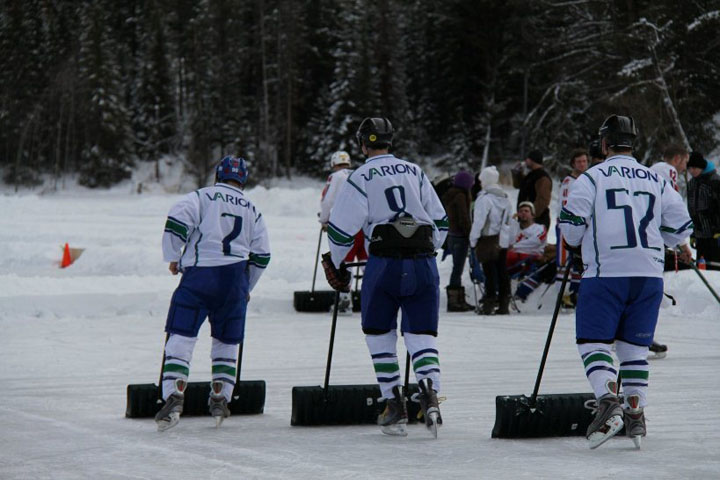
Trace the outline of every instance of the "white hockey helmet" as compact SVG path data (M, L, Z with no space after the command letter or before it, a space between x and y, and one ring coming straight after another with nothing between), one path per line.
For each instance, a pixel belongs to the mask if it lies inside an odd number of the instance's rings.
M330 166L333 167L340 165L346 165L350 166L351 162L349 154L345 151L337 151L332 154L330 162Z

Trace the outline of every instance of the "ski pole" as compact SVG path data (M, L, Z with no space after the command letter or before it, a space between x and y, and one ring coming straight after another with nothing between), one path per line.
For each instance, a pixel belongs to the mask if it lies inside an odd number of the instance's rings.
M552 285L553 285L554 281L553 283L549 283L541 295L539 301L540 299L540 303L539 303L537 308L538 310L542 308L542 300L544 296Z
M696 272L702 281L717 301L720 303L720 296L718 296L718 293L714 290L705 277L701 272L694 262L691 261L690 264L691 268Z

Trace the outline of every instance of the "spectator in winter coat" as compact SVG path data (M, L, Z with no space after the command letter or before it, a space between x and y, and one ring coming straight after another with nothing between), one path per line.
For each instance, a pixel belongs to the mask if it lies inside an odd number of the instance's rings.
M537 150L532 150L527 156L523 165L529 169L529 173L525 173L522 163L518 163L512 170L513 186L519 189L517 205L524 201L529 201L533 203L536 214L536 222L543 225L549 230L550 222L549 205L551 200L552 192L552 181L549 175L543 168L543 154Z
M691 152L688 164L688 170L693 178L688 182L688 209L694 225L694 233L690 241L694 241L697 252L697 258L703 257L707 263L707 268L719 269L720 259L720 177L716 171L714 163L705 159L699 152Z
M470 246L475 249L477 257L482 264L486 279L485 286L485 296L482 301L481 312L486 315L493 314L509 314L510 282L505 266L508 243L507 233L502 226L508 226L511 213L511 205L507 195L498 184L499 174L495 167L491 166L482 170L479 177L481 185L481 190L475 202L472 228L470 234Z
M441 199L449 219L449 231L447 241L447 247L452 258L453 266L449 284L446 288L447 296L447 312L474 310L473 306L466 303L465 292L461 282L461 278L468 253L470 228L471 228L470 207L471 201L470 190L474 182L473 174L462 170L453 177L453 185L444 194Z

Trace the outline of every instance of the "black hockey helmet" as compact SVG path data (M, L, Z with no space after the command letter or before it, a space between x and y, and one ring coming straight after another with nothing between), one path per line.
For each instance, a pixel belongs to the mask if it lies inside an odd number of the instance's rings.
M392 125L387 118L372 118L368 117L362 121L356 133L356 140L361 148L363 143L368 147L375 149L384 149L391 146L394 133Z
M589 152L591 159L594 158L598 158L602 159L606 158L602 151L601 144L600 140L594 140L590 142L589 148Z
M606 118L599 130L599 136L600 140L605 139L608 147L632 148L637 135L637 130L633 118L629 116L612 115Z

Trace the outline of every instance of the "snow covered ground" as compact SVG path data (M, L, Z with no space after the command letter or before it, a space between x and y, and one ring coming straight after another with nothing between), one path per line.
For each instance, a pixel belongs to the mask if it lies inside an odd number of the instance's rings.
M178 279L169 274L160 254L160 238L168 208L179 196L155 191L144 195L128 194L129 188L97 193L83 190L41 196L30 194L0 195L0 479L251 478L584 478L720 479L720 410L717 406L720 389L720 308L693 271L666 275L666 291L676 297L678 306L663 305L656 338L670 346L667 359L651 362L650 406L647 410L649 435L638 452L627 438L616 439L592 452L582 437L512 441L491 439L496 395L531 393L550 320L554 295L552 287L537 310L539 291L523 307L523 313L505 317L484 317L471 314L441 314L440 345L445 401L442 406L445 424L435 442L421 426L411 426L408 438L384 437L375 426L302 428L290 426L291 387L322 384L331 318L329 314L297 314L292 307L292 291L309 290L319 229L315 214L321 183L297 180L268 189L258 187L248 192L267 219L273 248L270 266L251 297L242 378L267 381L265 414L230 418L217 431L211 418L184 418L176 428L159 434L153 421L124 419L126 384L156 382L160 366L164 322L169 299ZM559 320L541 389L545 393L590 391L574 343L574 317L564 313ZM339 319L331 383L374 383L374 375L359 326L359 313ZM190 380L203 381L210 377L209 330L205 325L196 349ZM63 242L86 249L78 261L67 269L58 269ZM707 278L720 292L720 274L707 271ZM442 282L449 278L450 260L440 263ZM317 280L325 287L321 272Z

